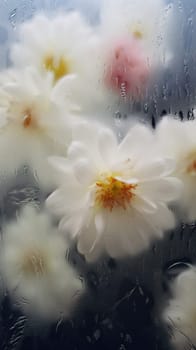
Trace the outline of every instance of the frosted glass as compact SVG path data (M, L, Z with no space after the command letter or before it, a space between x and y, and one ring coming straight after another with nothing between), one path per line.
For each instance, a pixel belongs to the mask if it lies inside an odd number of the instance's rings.
M118 262L111 258L104 259L96 264L88 265L80 255L74 249L69 252L68 257L69 261L86 280L87 292L72 319L67 321L60 320L52 325L29 324L25 316L11 304L9 297L5 290L1 290L0 321L0 349L5 350L26 350L60 349L77 350L87 349L137 350L141 349L160 350L172 349L170 342L170 330L165 327L159 318L159 313L168 297L169 284L178 274L196 261L195 248L196 244L195 223L187 224L180 223L177 228L171 232L162 240L156 243L147 251L135 257ZM172 113L176 115L176 119L189 120L194 118L193 113L196 97L196 0L186 0L182 1L174 0L174 4L176 11L176 24L174 32L173 50L175 57L171 66L165 68L158 81L142 103L134 103L132 114L143 113L143 121L155 128L159 119L167 113ZM1 69L10 66L9 47L16 38L19 24L27 20L40 11L54 13L58 11L77 9L85 16L91 25L99 23L101 4L102 0L11 0L0 0L0 63ZM36 175L32 173L25 167L16 172L14 178L7 178L2 171L0 175L2 182L0 198L1 227L9 220L17 216L17 212L23 204L33 200L38 204L42 206L48 194L38 186ZM126 128L127 116L130 106L126 106L126 110L122 112L117 109L113 115L112 126L118 131L120 136ZM170 0L166 2L171 5Z

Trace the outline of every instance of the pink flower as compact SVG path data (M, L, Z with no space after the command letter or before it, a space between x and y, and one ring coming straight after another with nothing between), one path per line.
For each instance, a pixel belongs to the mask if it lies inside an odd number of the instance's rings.
M147 56L145 56L139 44L138 40L127 37L129 38L124 38L117 42L115 46L112 49L108 58L104 80L106 85L116 91L125 96L130 95L135 98L139 99L144 92L149 75L149 69L147 60Z

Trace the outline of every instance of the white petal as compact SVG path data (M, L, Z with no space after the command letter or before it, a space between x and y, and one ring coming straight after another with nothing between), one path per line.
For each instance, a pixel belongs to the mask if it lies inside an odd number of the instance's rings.
M105 248L104 244L103 239L100 239L95 245L94 243L93 249L90 250L90 252L86 252L85 255L85 259L90 263L97 261L103 254L104 252L105 254Z
M70 181L66 183L61 187L52 193L48 198L46 202L47 206L55 213L60 214L64 215L68 214L70 215L77 211L80 213L83 209L89 210L89 209L92 205L92 196L91 191L88 190L75 181L71 182Z
M71 234L72 238L75 238L80 232L82 228L83 222L83 215L77 214L79 215L75 215L73 214L70 218L66 218L66 217L61 220L59 226L59 230L63 232L65 233L63 234L67 234L67 233Z
M105 220L104 215L102 212L98 212L95 216L95 226L99 236L101 236L103 233L105 229L106 224Z
M62 157L52 156L48 158L48 161L53 167L62 172L70 172L71 170L71 169L70 165L66 159Z
M54 93L58 94L56 95L58 96L59 92L60 94L62 90L66 92L67 91L69 91L70 83L75 82L73 81L77 79L77 78L76 74L71 74L67 75L63 77L59 80L57 82L54 87Z
M46 204L47 208L51 211L56 215L65 215L65 213L67 209L70 205L70 201L68 200L67 199L67 193L62 190L63 189L59 189L55 191L46 199Z
M128 218L127 213L123 211L123 212L118 213L118 211L112 213L108 213L107 230L106 234L104 235L104 239L107 251L110 256L115 258L125 256L129 253L130 253L131 249L129 245L129 240L127 234L130 230L130 226L128 222Z
M157 208L157 205L153 202L149 199L151 198L146 197L143 195L136 194L137 197L133 199L132 203L131 201L131 206L141 213L142 216L142 213L152 213L156 212Z
M152 234L153 236L162 238L164 232L170 230L174 228L176 224L176 221L173 213L166 205L160 204L159 205L155 214L149 215L145 217L146 224L151 228Z
M96 240L96 231L94 227L94 230L92 225L90 225L90 227L83 230L78 238L78 242L77 247L79 252L82 254L87 255L85 254L90 254L92 250L92 246L93 248L93 245L95 250L96 248L94 245L94 244Z
M131 184L135 185L139 183L139 180L136 178L132 178L128 180L127 179L125 180L124 178L117 176L115 176L115 179L125 183L127 184Z
M149 158L149 162L144 161L144 163L141 162L141 163L137 165L137 173L140 174L141 174L141 178L142 180L146 180L149 179L149 180L162 176L166 176L170 174L174 171L175 165L175 163L173 159L165 158L156 159L153 161L152 162Z
M91 185L96 176L96 169L93 169L92 165L89 161L88 159L84 158L83 159L79 159L74 165L74 172L76 177L80 184Z
M105 163L107 164L112 161L116 153L117 149L117 140L115 135L111 130L107 129L104 129L99 132L98 145L100 154Z
M142 251L146 249L149 245L150 239L150 237L140 232L140 227L139 222L133 220L129 220L131 229L129 230L130 231L122 234L126 234L126 239L127 237L125 249L129 255L134 255L138 254Z
M88 156L89 152L87 148L84 143L77 141L73 141L68 149L67 154L68 158L71 160L75 160L79 158Z
M119 152L127 156L132 154L133 150L138 149L144 152L145 148L145 145L147 145L151 144L152 140L152 132L146 127L142 125L137 125L130 129L130 130L123 140L119 146Z
M122 237L119 237L119 234L121 233L114 232L116 233L112 232L114 233L108 234L105 238L105 240L106 250L109 255L114 258L118 258L123 257L124 254L126 256L125 252L122 246Z
M76 82L77 77L74 75L68 75L58 80L53 90L52 95L52 100L56 103L58 103L63 106L68 105L69 110L72 112L76 112L76 113L81 111L81 107L80 106L75 104L73 96L74 96L74 90Z
M155 201L160 201L158 202L164 201L168 202L175 201L181 197L182 191L183 186L181 181L175 178L169 177L165 177L167 178L161 178L157 180L150 182L144 182L144 183L140 185L142 193L143 193L152 200Z
M83 121L75 124L73 128L73 140L79 141L82 143L86 144L90 149L94 146L97 141L97 136L98 136L96 124L85 121Z
M105 219L104 213L97 213L95 216L95 221L94 219L95 225L95 227L97 231L96 238L93 244L89 253L90 254L96 247L99 243L105 230L106 226L106 217Z

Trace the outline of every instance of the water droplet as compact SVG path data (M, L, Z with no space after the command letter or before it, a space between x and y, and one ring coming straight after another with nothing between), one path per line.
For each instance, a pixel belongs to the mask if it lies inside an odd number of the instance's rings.
M87 277L89 284L90 287L95 290L98 288L99 284L99 279L97 275L94 271L89 271L87 275Z
M190 16L187 20L187 24L190 26L194 25L193 24L193 18L191 17Z
M115 118L118 122L119 121L122 119L122 115L121 112L117 111L116 113L115 111Z
M147 113L148 113L149 109L148 103L145 103L143 109L144 107L144 112Z
M16 22L17 8L16 8L12 10L9 15L9 21L13 29L17 28L16 27Z
M178 261L173 263L166 267L166 271L165 271L168 278L168 279L172 279L174 278L180 273L186 269L190 268L192 266L190 262L185 259L183 260L185 261Z
M183 12L183 7L182 2L179 2L178 4L178 8L180 12Z
M97 342L101 336L101 332L98 328L94 333L94 337L96 340Z
M190 120L194 120L194 115L193 111L189 110L187 114L187 119Z

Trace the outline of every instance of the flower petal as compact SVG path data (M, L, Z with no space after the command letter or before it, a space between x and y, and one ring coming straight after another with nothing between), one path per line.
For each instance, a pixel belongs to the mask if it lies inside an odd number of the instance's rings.
M95 226L99 237L100 236L103 234L103 233L105 229L106 225L105 218L104 219L104 214L101 212L100 212L96 214L95 217Z
M87 255L85 254L90 254L91 250L92 252L92 249L93 245L95 250L96 248L94 244L94 243L96 240L96 232L95 227L93 230L93 225L89 225L91 226L82 231L78 239L78 243L77 245L78 251L82 254Z
M165 177L167 178L162 178L155 180L151 182L145 182L141 184L141 191L146 194L144 195L154 201L160 201L158 202L164 201L168 202L175 201L181 197L183 185L182 183L179 179L170 177Z
M67 160L65 158L56 156L50 156L52 157L48 157L48 161L53 167L62 172L68 173L66 172L72 172L71 167Z
M79 159L74 165L73 168L76 178L79 182L80 183L86 185L91 185L96 176L96 169L93 169L91 162L86 158L81 158L83 159Z
M59 230L65 233L65 234L67 233L71 234L72 238L75 238L80 232L82 228L83 220L83 215L73 215L69 218L64 217L60 222L59 226Z
M80 142L86 145L90 149L95 146L95 144L97 140L97 127L96 123L91 123L86 121L82 121L77 123L76 123L73 128L73 140L79 141Z
M73 159L74 161L78 159L78 158L85 157L89 154L89 152L86 146L82 143L78 141L73 141L68 149L67 154L68 158L72 161Z
M141 179L144 180L148 180L154 179L161 176L166 176L170 174L174 171L175 167L175 162L173 159L167 158L162 158L158 159L153 160L155 161L148 160L148 162L145 160L142 164L142 162L137 165L137 170L138 174L141 174Z
M131 202L131 206L142 214L145 213L152 213L156 212L157 208L157 205L148 198L143 195L141 195L137 194L136 198Z
M115 134L109 129L104 129L99 132L98 145L100 154L102 158L106 164L110 163L113 159L115 155L117 148L117 140Z
M143 154L145 147L145 145L150 145L152 142L152 132L146 127L142 125L138 124L131 128L119 146L119 152L123 154L122 155L126 156L130 156L132 154L132 150L138 150L142 152Z

